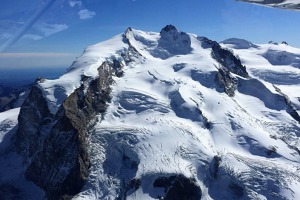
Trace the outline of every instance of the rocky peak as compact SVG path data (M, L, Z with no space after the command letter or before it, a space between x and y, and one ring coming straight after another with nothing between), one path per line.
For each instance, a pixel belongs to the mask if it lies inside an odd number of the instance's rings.
M244 65L242 65L241 60L236 56L233 53L230 49L222 48L222 47L218 42L207 39L209 38L203 37L198 37L197 39L201 42L201 46L206 49L211 47L211 55L219 64L219 66L216 66L218 70L218 73L216 74L215 81L223 90L226 93L230 96L234 96L234 91L237 89L238 85L238 80L231 74L235 74L245 78L249 78L249 75ZM241 42L241 41L233 40L236 42L242 43ZM246 41L242 41L244 44L245 42Z
M132 34L133 30L131 27L128 27L123 34L123 37L127 39L129 39L130 34Z
M191 41L190 36L186 33L178 30L175 26L171 25L168 25L162 29L160 33L160 38L158 42L158 47L166 50L171 54L175 55L178 54L187 54L191 52Z
M168 25L164 27L160 32L161 39L167 40L169 42L175 42L183 38L185 38L189 35L184 32L178 30L175 26L171 25Z
M268 44L278 45L278 43L273 41L269 41Z
M101 115L106 111L107 105L110 99L111 86L113 82L113 77L122 77L124 64L123 61L128 64L133 59L140 56L137 52L129 43L129 47L121 52L118 59L115 55L105 59L97 68L97 76L81 74L81 85L65 98L55 114L50 112L47 98L42 84L47 83L47 80L41 78L37 79L36 83L32 88L28 97L21 108L18 121L19 125L14 141L14 145L18 153L22 155L26 164L25 177L45 190L48 199L69 199L80 191L88 174L88 169L90 165L89 157L87 149L87 135L89 128L93 126L97 120L97 115ZM127 34L132 32L129 27Z
M160 33L161 34L173 32L177 32L178 33L179 32L177 28L175 26L171 25L168 25L163 28L162 29Z
M132 31L132 28L130 27L128 27L126 31L127 32Z
M106 104L110 97L110 87L114 73L114 69L120 71L121 65L117 63L104 62L98 69L99 78L93 79L86 77L82 78L83 84L67 97L63 104L54 116L49 111L46 101L38 84L32 88L28 97L21 108L19 119L19 128L16 134L15 142L15 146L18 152L24 156L24 159L27 164L27 169L25 173L26 178L32 181L45 190L48 199L60 199L58 198L68 199L79 192L88 174L89 163L86 140L87 136L87 130L91 125L96 115L103 113L106 109Z

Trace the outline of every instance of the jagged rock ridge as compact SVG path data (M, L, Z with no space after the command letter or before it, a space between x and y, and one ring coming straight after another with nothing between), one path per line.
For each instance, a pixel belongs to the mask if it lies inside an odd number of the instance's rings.
M99 77L94 80L88 77L82 77L82 85L66 98L55 115L51 114L48 108L46 101L38 84L32 88L28 98L26 100L21 109L19 117L19 127L16 136L16 147L18 152L23 155L28 163L28 168L26 172L26 177L34 182L45 190L49 199L65 198L74 195L80 191L88 174L89 160L87 153L87 143L86 141L88 128L94 123L95 116L104 112L106 108L106 104L110 99L110 91L113 73L119 76L122 74L120 62L114 61L113 63L105 62L98 68Z

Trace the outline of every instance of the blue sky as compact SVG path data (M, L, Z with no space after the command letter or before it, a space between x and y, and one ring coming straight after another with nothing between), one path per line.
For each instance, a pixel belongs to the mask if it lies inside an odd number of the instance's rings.
M300 17L300 12L289 11L264 7L230 0L43 0L32 0L28 1L20 0L1 0L0 15L0 68L62 67L67 68L86 46L102 41L122 32L129 26L137 29L159 32L166 24L173 24L182 31L194 33L200 36L205 36L211 39L219 41L233 37L246 39L254 43L266 43L271 40L278 42L286 41L293 46L300 47L300 29L299 25Z

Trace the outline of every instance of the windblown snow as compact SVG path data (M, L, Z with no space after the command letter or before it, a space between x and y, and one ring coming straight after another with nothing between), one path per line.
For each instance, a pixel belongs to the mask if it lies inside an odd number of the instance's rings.
M300 114L300 50L285 44L253 44L247 41L238 39L230 39L222 42L221 46L239 58L246 67L249 77L245 77L229 72L236 85L233 97L222 91L215 80L222 65L212 55L212 47L206 44L205 40L193 34L187 34L170 26L159 33L136 30L130 28L124 33L104 42L88 47L84 52L72 65L66 74L55 80L45 80L38 84L43 91L51 111L54 115L62 103L73 91L81 85L81 78L85 76L94 78L98 77L97 68L105 61L118 60L123 66L124 76L114 78L111 94L112 98L104 115L99 115L96 125L89 133L89 156L91 160L90 174L83 189L74 199L158 199L166 195L166 188L155 187L154 181L161 177L168 177L181 174L194 182L201 190L200 199L300 199L300 126L296 116ZM128 48L134 48L137 55L132 55L130 63L123 56ZM13 110L6 119L0 115L0 126L18 111ZM127 186L129 182L135 183L134 187Z

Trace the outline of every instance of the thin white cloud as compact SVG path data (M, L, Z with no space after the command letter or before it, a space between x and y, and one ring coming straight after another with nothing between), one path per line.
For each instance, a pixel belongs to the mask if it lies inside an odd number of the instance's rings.
M43 53L0 53L0 58L47 58L60 57L64 57L77 56L77 54L69 53L59 53L49 52L45 52Z
M46 37L56 33L67 29L69 27L65 24L54 24L40 23L35 26L35 28L39 31Z
M12 37L14 35L10 33L4 33L6 32L0 34L0 39L8 39Z
M86 19L93 18L96 14L96 12L88 10L89 9L84 9L82 10L81 10L78 12L79 18L83 20Z
M18 69L26 68L30 68L55 67L67 67L79 56L78 54L70 53L45 52L43 53L34 53L30 52L32 53L0 53L0 69L4 69L8 67Z
M37 40L39 40L43 38L43 36L32 34L26 34L22 36L22 39Z
M52 6L55 1L56 0L51 0L41 6L39 10L38 8L35 13L30 17L29 18L23 26L15 32L14 36L8 40L3 44L0 47L0 52L4 52L5 50L9 48L21 38L40 18L43 14L47 12L48 9Z
M76 6L81 7L82 6L82 2L80 1L70 0L72 1L69 1L70 8L71 7L75 7Z

